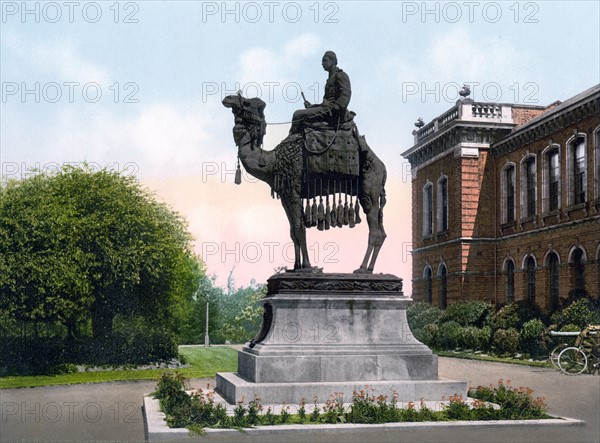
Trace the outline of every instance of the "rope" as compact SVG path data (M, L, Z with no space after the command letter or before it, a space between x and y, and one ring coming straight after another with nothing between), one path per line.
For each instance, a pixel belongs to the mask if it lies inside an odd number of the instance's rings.
M289 124L293 123L297 121L302 121L300 120L291 120L293 121L285 122L266 122L266 125L270 126L271 125L278 125Z

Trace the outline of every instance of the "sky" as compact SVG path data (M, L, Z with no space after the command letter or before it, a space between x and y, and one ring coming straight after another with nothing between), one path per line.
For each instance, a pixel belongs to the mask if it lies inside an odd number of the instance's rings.
M142 184L184 217L195 240L194 249L222 286L232 270L236 285L248 285L253 278L261 284L281 266L293 267L293 252L287 220L279 201L271 199L269 187L244 173L241 186L234 185L236 149L232 136L233 115L220 104L223 97L241 90L245 96L259 96L267 103L265 114L269 124L263 147L271 151L287 134L293 111L302 107L301 90L312 103L321 101L326 75L319 62L326 49L336 51L340 67L349 75L353 87L350 108L357 113L356 123L375 153L384 161L388 172L384 221L387 237L374 272L394 274L404 279L406 295L411 295L411 214L410 167L400 154L412 146L414 123L419 116L428 122L454 105L461 85L469 82L474 100L539 105L566 99L600 82L600 3L595 1L489 2L201 2L197 1L65 2L1 2L0 71L2 94L0 106L0 159L2 180L28 177L33 168L50 173L65 163L107 167L138 178ZM350 272L359 266L368 242L365 222L352 229L308 230L308 244L313 264L328 272Z

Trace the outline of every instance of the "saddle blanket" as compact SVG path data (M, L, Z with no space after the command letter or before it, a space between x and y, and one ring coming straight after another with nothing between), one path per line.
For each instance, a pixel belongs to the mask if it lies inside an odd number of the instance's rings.
M355 176L359 176L359 145L353 130L346 130L340 129L337 131L330 129L325 129L317 130L310 128L305 128L304 134L305 138L305 149L308 171L309 174L334 174Z

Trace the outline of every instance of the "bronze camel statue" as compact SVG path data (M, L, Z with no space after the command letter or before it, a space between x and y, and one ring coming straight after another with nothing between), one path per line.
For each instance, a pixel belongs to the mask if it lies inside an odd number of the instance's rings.
M302 133L291 134L274 149L270 151L262 150L262 142L267 126L264 114L265 103L258 98L246 99L239 94L225 97L222 103L226 108L231 108L235 118L233 134L238 150L238 157L247 172L270 186L273 194L280 198L290 224L290 234L294 245L295 255L294 271L313 270L308 255L306 239L307 216L313 218L312 226L316 226L315 219L319 218L319 229L333 227L348 224L347 219L350 212L350 227L360 220L358 202L355 209L348 210L347 200L343 213L341 196L350 197L356 196L365 214L369 229L368 246L362 263L355 273L372 273L380 249L386 237L383 225L383 208L386 202L384 185L386 181L386 167L368 146L364 137L359 135L352 122L358 154L357 163L357 174L355 179L340 178L340 174L322 174L316 179L307 170L305 139ZM322 196L327 197L327 210L323 211ZM333 211L329 206L329 198L333 194ZM340 200L336 212L335 203L336 193ZM311 197L313 201L312 211L309 207ZM317 209L316 196L321 200ZM303 208L303 199L307 202L307 206Z

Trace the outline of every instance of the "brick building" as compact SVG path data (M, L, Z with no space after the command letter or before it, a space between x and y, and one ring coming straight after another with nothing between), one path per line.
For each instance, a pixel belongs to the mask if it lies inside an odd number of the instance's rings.
M532 299L546 310L550 310L573 289L586 289L590 295L599 296L600 282L600 84L562 102L556 102L546 107L513 104L481 103L466 99L459 100L454 107L413 133L415 145L402 154L412 165L413 300L426 300L443 307L458 300L474 299L487 300L497 305L525 298Z

